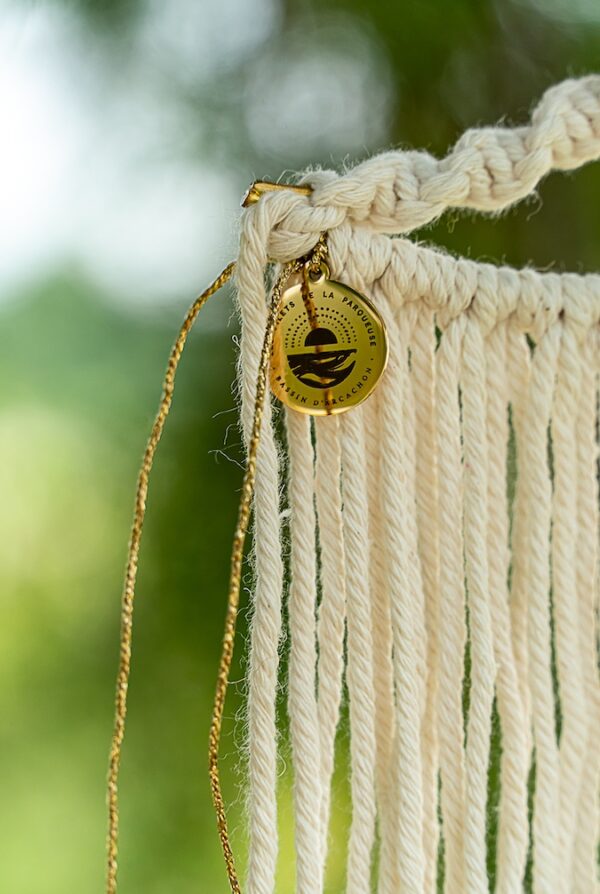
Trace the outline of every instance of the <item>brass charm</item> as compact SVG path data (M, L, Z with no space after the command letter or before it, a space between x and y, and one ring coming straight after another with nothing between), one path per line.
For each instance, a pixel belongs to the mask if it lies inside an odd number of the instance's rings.
M302 273L294 278L283 294L274 334L271 362L271 389L281 402L298 411L314 415L330 415L343 412L359 404L368 397L376 386L386 366L388 349L384 324L375 308L366 298L344 284L329 279L329 269L322 261L315 275L308 264Z

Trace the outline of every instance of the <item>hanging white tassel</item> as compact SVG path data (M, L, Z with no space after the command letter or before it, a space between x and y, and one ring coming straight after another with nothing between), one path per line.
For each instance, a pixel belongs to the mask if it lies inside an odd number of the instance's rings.
M267 311L262 274L268 257L280 261L304 255L326 231L333 276L368 296L387 324L390 360L378 390L365 403L338 418L311 419L286 409L291 554L289 603L290 651L288 702L293 760L297 893L322 894L327 888L332 787L344 670L349 702L351 819L345 889L352 894L399 894L435 894L443 866L445 894L487 892L492 859L498 894L522 891L528 860L535 894L588 894L597 889L600 763L600 703L596 651L599 576L598 405L600 338L600 278L516 270L462 260L386 234L408 232L454 206L496 211L527 195L551 168L570 169L600 155L600 77L561 84L546 95L527 127L468 132L442 162L422 153L389 153L369 160L341 177L328 172L311 173L312 196L283 191L264 196L244 217L238 276L242 317L241 383L243 428L248 436L255 378ZM275 894L278 843L275 705L284 582L280 529L280 468L271 417L267 411L257 466L255 532L256 572L249 675L250 827L248 894ZM495 699L501 735L499 812L495 842L489 842L488 773ZM466 713L462 689L469 682Z

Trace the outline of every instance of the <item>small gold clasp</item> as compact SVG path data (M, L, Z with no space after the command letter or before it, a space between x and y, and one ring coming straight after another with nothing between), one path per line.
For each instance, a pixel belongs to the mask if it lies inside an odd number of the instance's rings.
M276 183L268 181L255 181L249 188L242 200L242 207L247 207L257 202L265 192L279 190L291 190L297 193L308 196L313 192L311 185L303 185Z

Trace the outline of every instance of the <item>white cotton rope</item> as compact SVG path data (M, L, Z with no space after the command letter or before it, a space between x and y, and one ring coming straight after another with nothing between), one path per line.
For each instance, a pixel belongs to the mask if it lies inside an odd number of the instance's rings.
M520 459L513 473L515 477L512 522L509 542L510 560L509 629L512 643L513 657L524 715L523 729L526 736L527 752L531 747L530 719L531 715L528 675L527 620L527 581L528 555L526 539L527 526L525 490L525 482ZM525 338L515 325L507 324L507 363L508 383L515 456L521 458L524 452L523 442L527 417L527 397L530 373L530 350Z
M347 571L346 585L347 607L347 680L351 729L353 733L350 739L352 812L348 851L346 889L349 894L359 894L370 890L372 852L374 843L376 814L375 803L375 701L373 683L373 645L372 622L369 595L368 560L368 544L367 482L365 464L366 447L364 427L364 407L358 407L355 413L345 414L341 419L344 519L344 531Z
M281 628L281 599L283 580L279 516L279 481L278 458L271 423L270 405L266 403L257 461L254 507L255 563L255 580L248 683L248 771L252 784L249 788L249 830L252 842L248 867L248 889L256 894L268 894L274 889L278 847L277 805L277 752L276 699ZM240 352L239 375L242 398L242 430L247 445L252 429L254 393L260 352L255 349L263 339L266 317L263 272L266 260L257 237L259 228L248 226L240 248L237 282L240 292L245 295L243 332Z
M266 265L304 256L326 232L331 276L369 297L386 323L390 352L388 366L374 395L343 415L313 419L289 409L275 413L267 400L257 464L248 692L248 894L282 893L279 858L278 776L281 766L276 716L277 690L285 683L292 763L296 894L486 894L592 894L599 891L598 856L600 829L600 690L598 662L600 583L600 276L520 270L458 258L399 236L432 221L450 207L497 213L530 194L551 170L571 170L600 156L600 76L561 83L547 92L526 126L469 130L441 161L424 152L387 152L342 173L315 171L302 177L314 190L308 197L286 189L266 194L243 214L237 276L242 324L239 369L242 429L247 443L252 423L256 377L267 314ZM350 803L336 795L335 769L346 743L337 733L346 714ZM333 839L339 809L348 813L348 846ZM280 653L283 616L288 626L289 658L285 682ZM332 857L347 854L343 871Z
M316 557L313 456L310 417L289 410L286 415L290 465L289 486L291 553L290 589L288 606L290 638L288 689L290 728L294 766L294 795L296 826L296 857L298 889L309 894L317 894L322 888L321 834L320 823L322 800L320 742L316 688Z
M384 541L385 527L383 512L385 493L383 488L380 462L368 463L368 467L370 551L369 576L373 634L373 681L375 701L376 771L377 808L381 819L379 829L380 842L378 884L378 894L390 894L399 888L395 866L396 858L395 789L392 785L392 756L394 752L395 720L390 595L385 566ZM381 395L376 392L365 406L366 436L367 455L378 455L381 438Z
M470 640L470 698L467 727L465 807L465 889L473 894L486 890L487 884L486 837L486 808L491 719L494 690L495 668L490 600L487 532L488 516L487 491L488 467L487 444L485 429L485 362L483 336L478 322L468 313L463 341L462 372L461 376L465 481L463 494L467 596Z
M520 888L525 871L528 845L527 787L529 768L529 738L527 734L527 715L521 693L518 669L511 634L509 579L509 512L507 498L507 456L509 439L507 353L507 324L499 324L487 337L485 348L486 363L488 477L488 552L490 599L495 660L497 668L496 694L503 739L501 758L501 786L496 850L497 886L498 894L507 894Z
M416 429L415 462L418 551L421 563L426 631L426 648L427 683L422 733L423 788L424 807L423 830L425 854L425 876L424 891L428 894L437 894L437 857L440 834L438 815L439 740L437 722L439 667L440 582L439 541L437 519L439 499L437 457L435 438L435 355L436 337L434 316L428 308L421 308L413 332L411 347L411 377Z
M581 658L576 559L577 519L577 448L575 440L578 400L581 384L581 353L571 326L563 326L552 418L552 449L554 476L553 496L552 549L551 557L553 602L556 631L556 650L561 711L560 761L561 778L560 799L560 834L561 870L564 876L563 886L568 890L573 873L573 852L576 818L586 752L589 713L583 679L583 668Z
M549 600L550 576L548 557L551 517L551 483L548 462L548 427L560 339L560 324L555 322L536 351L531 374L529 394L529 410L522 462L523 476L527 483L528 521L527 541L529 553L528 584L528 658L535 756L535 810L533 818L533 850L534 882L537 890L550 890L560 882L560 777L556 731L556 715L552 671L551 640L551 617Z
M381 384L382 422L382 482L386 495L383 507L385 530L385 567L391 595L391 616L393 643L393 665L396 696L395 739L395 753L392 757L392 773L398 810L396 855L399 890L423 890L425 874L422 822L423 812L423 790L421 740L422 700L424 666L423 651L422 601L416 592L414 573L417 563L406 522L415 509L408 504L407 474L402 401L391 399L390 393L403 394L407 379L399 328L392 318L387 317L390 342L390 359L385 379ZM400 517L404 519L404 524L398 525L395 520Z
M436 444L439 466L439 495L438 524L440 548L439 679L438 714L438 730L440 758L441 807L445 865L444 890L447 894L464 889L463 848L465 797L464 721L462 704L466 631L462 525L460 511L463 489L458 386L458 372L463 333L463 319L451 322L442 339L436 358Z
M577 808L575 840L573 856L574 868L574 890L579 894L597 888L597 845L600 832L597 808L597 796L600 779L600 689L596 671L597 651L597 628L600 563L600 500L598 466L599 462L599 449L596 430L600 416L598 378L598 363L594 369L594 351L600 347L588 335L582 356L582 374L575 441L577 449L577 531L576 555L579 638L582 657L588 724L579 802Z
M321 753L321 872L325 871L328 850L331 791L335 757L335 739L339 721L343 682L345 625L346 621L345 558L341 485L341 451L339 421L336 416L316 418L316 455L315 484L321 566L321 600L319 605L317 631L318 649L318 703L317 707Z

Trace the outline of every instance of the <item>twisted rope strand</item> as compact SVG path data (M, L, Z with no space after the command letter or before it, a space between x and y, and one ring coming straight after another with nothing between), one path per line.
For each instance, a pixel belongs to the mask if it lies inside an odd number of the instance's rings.
M315 418L316 442L316 457L315 488L321 562L321 601L318 614L317 634L318 644L318 719L321 750L321 782L322 786L321 829L322 841L321 850L322 870L324 874L327 854L332 775L334 766L335 738L339 720L343 678L345 621L346 616L345 572L341 487L341 452L338 417L332 416Z
M449 894L464 890L464 828L465 794L464 735L462 693L466 636L462 525L461 511L463 488L458 381L458 374L464 326L463 319L451 322L436 354L436 429L439 471L440 606L439 646L440 662L438 708L438 726L441 779L441 805L445 868L444 891Z
M600 484L598 478L598 464L600 456L600 445L597 439L600 434L600 379L593 363L595 346L590 333L582 352L581 396L579 403L575 440L577 451L577 532L576 545L577 593L580 647L582 656L585 691L589 722L577 815L573 859L574 872L573 887L574 894L596 893L599 888L597 850L600 833L600 715L600 689L597 667L597 605L600 592Z
M265 403L261 441L256 462L256 476L254 550L255 583L253 596L248 675L248 770L249 850L247 884L248 894L269 894L274 886L278 847L277 808L277 750L276 699L281 629L281 602L283 586L283 564L281 552L279 478L279 460L272 424L270 400ZM256 215L245 217L237 269L237 281L242 320L238 378L241 395L241 421L244 440L248 444L253 422L254 390L267 317L267 304L264 273L267 261L260 226L262 216L258 206Z
M425 894L435 894L437 890L437 854L439 841L438 792L439 751L437 725L437 696L439 672L439 534L437 525L438 501L438 463L435 436L435 327L433 315L427 308L422 308L415 325L411 345L411 382L416 426L415 465L416 505L418 528L418 551L422 570L427 650L427 683L422 740L424 811L423 831L425 854Z
M352 815L348 852L346 894L363 894L370 889L371 870L376 818L375 795L375 700L373 690L373 637L369 598L368 561L369 539L366 471L364 460L365 455L364 408L359 407L341 417L343 512L347 570L347 682L349 694Z
M520 697L523 708L528 752L531 748L531 712L528 670L528 635L527 630L528 608L528 544L527 540L528 522L526 512L528 505L526 490L527 486L522 460L524 453L524 440L527 422L527 398L530 374L530 351L525 338L514 326L507 324L507 361L515 447L515 468L514 497L510 543L511 555L510 629L516 670L518 676Z
M310 417L289 409L286 416L290 470L288 487L289 493L291 548L291 574L288 604L290 643L288 694L291 738L294 762L294 791L297 894L319 894L322 890L321 830L320 821L323 801L319 728L316 689L317 653L316 648L316 524L314 505L314 453L312 443Z
M423 681L424 672L422 652L425 648L423 632L422 597L415 593L412 572L417 563L416 551L409 535L409 516L415 512L411 504L405 450L405 424L402 401L407 385L405 362L406 346L402 343L399 328L388 312L385 319L390 347L390 361L380 387L382 411L382 484L386 498L384 502L386 565L390 590L393 643L393 659L396 698L395 773L394 783L398 800L397 858L400 890L423 891L425 864L423 841L423 783L421 739Z
M486 338L487 445L489 466L488 489L488 532L487 536L491 606L495 657L497 668L497 697L502 736L500 796L496 853L496 894L511 894L522 889L529 841L527 790L529 766L529 752L526 716L519 687L519 680L511 636L508 583L509 559L509 523L507 499L508 397L507 358L507 333L505 324L499 324Z
M378 880L378 894L397 894L399 883L396 862L396 845L397 841L396 806L397 794L393 784L394 778L392 764L395 743L395 710L392 653L392 632L390 606L390 591L386 573L384 548L385 532L383 503L386 498L382 485L380 449L382 435L381 420L381 391L377 390L365 405L365 422L367 455L370 459L367 465L367 477L369 502L370 561L369 566L371 607L373 630L373 642L376 748L376 783L380 846Z
M564 889L569 892L573 887L573 852L577 810L587 742L589 706L585 697L579 625L576 558L577 516L577 447L575 441L577 414L581 383L581 353L572 327L563 325L552 419L553 491L551 560L556 652L561 713L560 764L560 833L561 867Z
M477 321L467 316L464 339L461 371L465 484L463 497L466 570L468 600L471 665L470 703L467 724L465 827L465 879L467 891L478 894L487 889L486 822L487 790L492 708L496 673L490 601L487 533L488 515L487 495L488 461L485 427L486 400L485 383L485 358L482 332Z
M533 821L533 883L535 892L565 891L561 884L559 826L560 785L551 653L551 620L549 600L550 584L549 549L551 517L551 484L547 458L549 424L562 325L558 321L537 346L532 365L527 407L527 417L523 435L523 452L521 470L526 487L527 506L524 510L528 523L526 535L528 550L528 665L535 751L535 797Z

